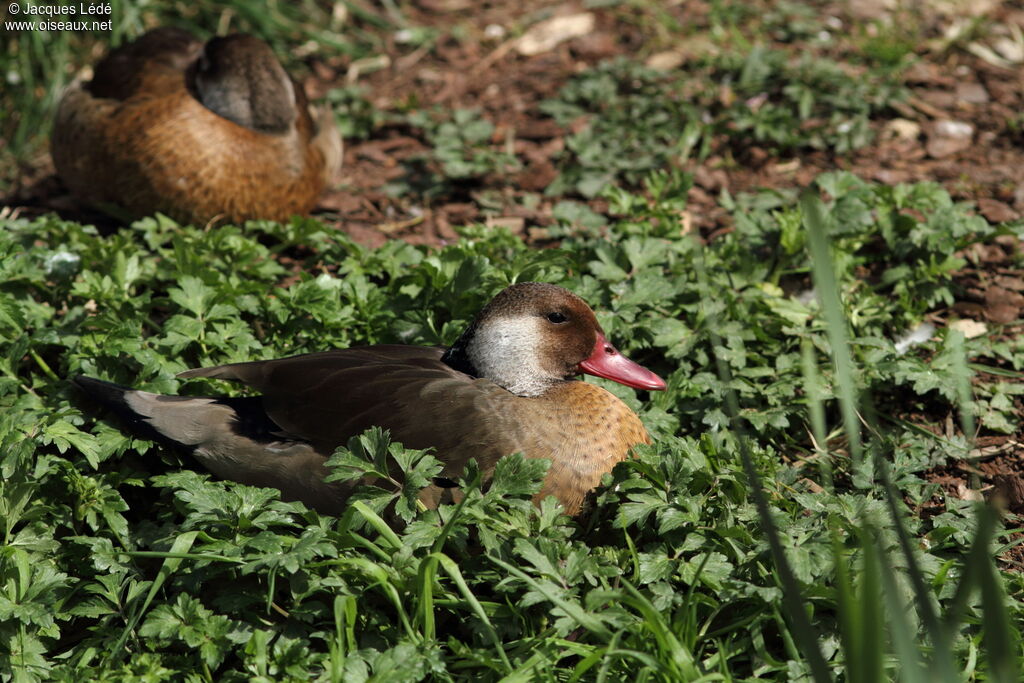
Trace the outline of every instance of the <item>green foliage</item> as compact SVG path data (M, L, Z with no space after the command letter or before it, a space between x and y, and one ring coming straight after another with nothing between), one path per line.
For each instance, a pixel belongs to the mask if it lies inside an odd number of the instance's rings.
M388 118L384 113L374 107L367 97L365 89L359 86L350 86L342 88L333 88L327 92L325 99L335 113L335 121L342 140L347 141L368 139L375 130L386 122Z
M703 158L713 150L722 153L720 137L737 155L753 143L782 154L801 149L826 149L843 154L870 142L869 122L904 95L894 76L886 72L851 73L849 69L832 60L808 56L796 59L784 51L756 47L697 60L681 71L659 72L627 60L610 61L580 74L563 87L557 98L543 103L541 108L566 127L582 119L588 124L567 137L560 177L548 191L555 194L572 190L590 198L612 182L636 184L649 171L682 162L693 155Z
M412 190L429 197L452 192L454 186L478 181L487 176L507 176L521 168L515 155L493 140L495 125L475 110L458 109L451 112L438 110L412 112L406 117L408 124L420 130L431 149L430 153L411 160L409 177L393 182L389 189L393 194L403 194Z
M682 77L657 72L631 61L616 60L585 71L568 82L556 98L541 104L541 109L566 128L583 116L588 124L577 132L567 136L560 176L549 190L553 195L572 190L590 198L617 179L636 184L646 172L686 158L701 140L705 129L700 122L700 107L692 101L681 87Z
M831 362L837 342L824 308L810 297L812 265L803 211L792 197L772 193L734 200L735 231L703 247L679 229L688 178L668 172L642 177L650 195L607 191L617 223L564 241L561 249L531 250L507 233L469 227L460 242L435 252L396 242L368 251L311 219L200 231L157 216L111 234L53 218L5 220L0 240L0 680L425 680L429 679L790 680L810 675L809 654L782 589L799 591L799 604L826 670L859 681L911 672L921 643L948 654L948 661L996 681L1020 655L1021 580L991 570L993 523L923 479L924 471L962 458L969 445L962 437L943 439L900 420L914 412L938 422L962 408L985 429L1012 429L1017 385L994 373L968 378L978 366L1009 373L1024 371L1024 345L1012 338L962 339L944 332L901 355L891 340L954 295L952 251L1012 228L994 228L933 185L881 188L838 173L818 180L829 198L820 222L834 278L833 300L848 341L849 366ZM377 471L404 483L400 492L362 490L339 520L279 499L277 492L213 479L178 454L132 438L82 400L64 379L80 372L165 393L233 390L174 378L187 367L372 343L447 344L495 292L521 279L565 284L592 304L605 330L624 352L668 379L668 391L647 395L601 381L638 411L656 442L611 472L581 519L568 519L552 499L532 505L547 464L513 455L501 460L488 487L472 464L462 475L463 501L420 510L414 493L440 470L433 453L407 450L376 429L354 439L332 457L333 478L352 479ZM865 441L865 453L886 463L887 481L851 460L838 401L847 385L890 419ZM933 515L913 516L904 507L938 502ZM922 600L937 610L940 632L919 609ZM814 413L816 444L806 437Z
M405 449L399 444L390 444L388 432L375 427L365 434L350 440L347 448L339 448L328 460L327 465L334 468L334 472L326 477L326 481L350 481L365 477L387 481L395 485L395 492L376 487L366 487L352 498L367 503L378 513L395 499L395 511L402 520L409 522L415 514L419 492L431 483L444 467L442 463L424 451ZM390 463L395 463L402 475L400 479L396 479Z

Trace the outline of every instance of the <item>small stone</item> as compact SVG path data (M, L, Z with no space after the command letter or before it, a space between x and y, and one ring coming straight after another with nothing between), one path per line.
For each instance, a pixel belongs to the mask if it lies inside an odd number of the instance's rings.
M969 148L972 143L974 128L971 124L959 121L943 120L935 123L929 135L926 149L929 156L936 159L947 157Z
M927 109L921 109L932 116L940 115L952 109L957 105L957 98L954 93L944 89L942 90L927 90L916 93L918 101L930 107Z
M997 9L1003 0L972 0L971 2L962 4L963 15L966 17L983 17L988 16Z
M717 55L720 51L720 47L709 37L702 34L698 34L691 37L675 41L671 49L653 54L645 60L645 65L653 69L661 71L668 71L673 70L690 61Z
M550 239L550 231L545 227L530 227L527 231L528 239L533 242L546 240Z
M891 0L859 0L861 1L850 3L846 8L855 19L869 21L883 21L886 17L890 15L896 6L896 3Z
M787 175L794 174L801 166L801 159L794 159L784 162L780 162L773 165L771 169L772 174Z
M573 43L573 50L583 58L598 60L607 58L615 54L617 49L617 41L616 36L611 33L604 31L595 31L580 37Z
M942 81L942 77L941 72L937 65L922 61L918 61L911 65L904 74L904 79L909 83L923 83L930 84Z
M886 185L895 185L910 182L912 177L910 173L904 170L897 170L891 169L879 168L870 173L873 179Z
M915 140L921 135L921 126L917 123L908 119L900 118L896 118L885 124L884 131L884 135L904 140Z
M974 131L973 125L962 121L946 120L936 122L934 134L953 139L964 139L969 140L972 138Z
M956 96L959 101L971 104L983 104L990 101L990 97L988 91L979 83L971 81L964 81L958 83L956 87Z
M1024 307L1024 297L1021 293L1010 290L997 285L991 285L986 288L985 295L986 303L1004 303L1018 307Z

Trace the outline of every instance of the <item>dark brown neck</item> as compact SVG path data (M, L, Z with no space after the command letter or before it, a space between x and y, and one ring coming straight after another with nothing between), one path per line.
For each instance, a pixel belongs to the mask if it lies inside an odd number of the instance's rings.
M476 330L476 322L474 321L444 354L441 359L445 364L454 369L474 377L479 377L479 373L471 361L468 355L468 346Z

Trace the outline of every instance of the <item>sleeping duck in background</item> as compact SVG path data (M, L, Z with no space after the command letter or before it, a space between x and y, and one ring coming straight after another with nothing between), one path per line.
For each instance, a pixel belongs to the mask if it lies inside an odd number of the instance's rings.
M342 144L330 110L312 116L303 89L287 74L267 44L253 36L238 34L210 39L205 45L183 30L165 27L150 31L134 42L115 49L95 67L92 81L73 84L59 103L50 148L57 172L77 198L100 207L119 206L134 218L160 211L182 222L203 225L217 218L233 223L256 218L279 220L309 212L341 163Z
M120 415L137 434L186 447L209 470L221 477L250 485L279 488L286 499L299 500L325 513L340 514L355 483L325 483L326 460L336 448L374 425L389 429L392 439L414 449L432 448L444 465L441 477L456 479L469 459L475 458L488 479L500 457L521 451L528 458L547 458L552 462L536 500L553 494L570 514L577 514L587 493L637 444L649 443L649 436L635 413L609 391L577 379L580 372L602 377L639 389L660 390L667 386L660 377L621 355L607 340L590 307L574 293L550 284L520 283L503 290L486 306L451 348L381 345L320 352L275 360L239 363L186 371L178 377L204 377L242 382L262 395L242 398L199 398L159 395L85 377L75 378L77 385L97 401ZM434 484L423 491L420 499L431 508L437 506L443 490Z

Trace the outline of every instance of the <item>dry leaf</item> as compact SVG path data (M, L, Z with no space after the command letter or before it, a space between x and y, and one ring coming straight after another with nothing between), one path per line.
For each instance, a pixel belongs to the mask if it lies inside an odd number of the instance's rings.
M595 15L590 12L554 17L533 26L516 41L516 49L522 56L534 56L551 50L559 44L567 40L583 36L593 31L595 24Z
M975 338L983 335L987 333L987 327L985 323L969 319L960 319L952 322L948 325L949 329L961 331L967 339Z
M678 68L685 62L687 57L683 52L676 50L657 52L646 59L645 65L650 68L661 71L669 71Z
M981 492L975 489L968 488L967 486L962 483L958 483L956 489L957 496L963 500L980 501L984 501L984 497Z
M525 227L525 221L524 217L506 216L499 217L489 216L486 220L487 227L492 228L504 228L515 234L523 234Z

